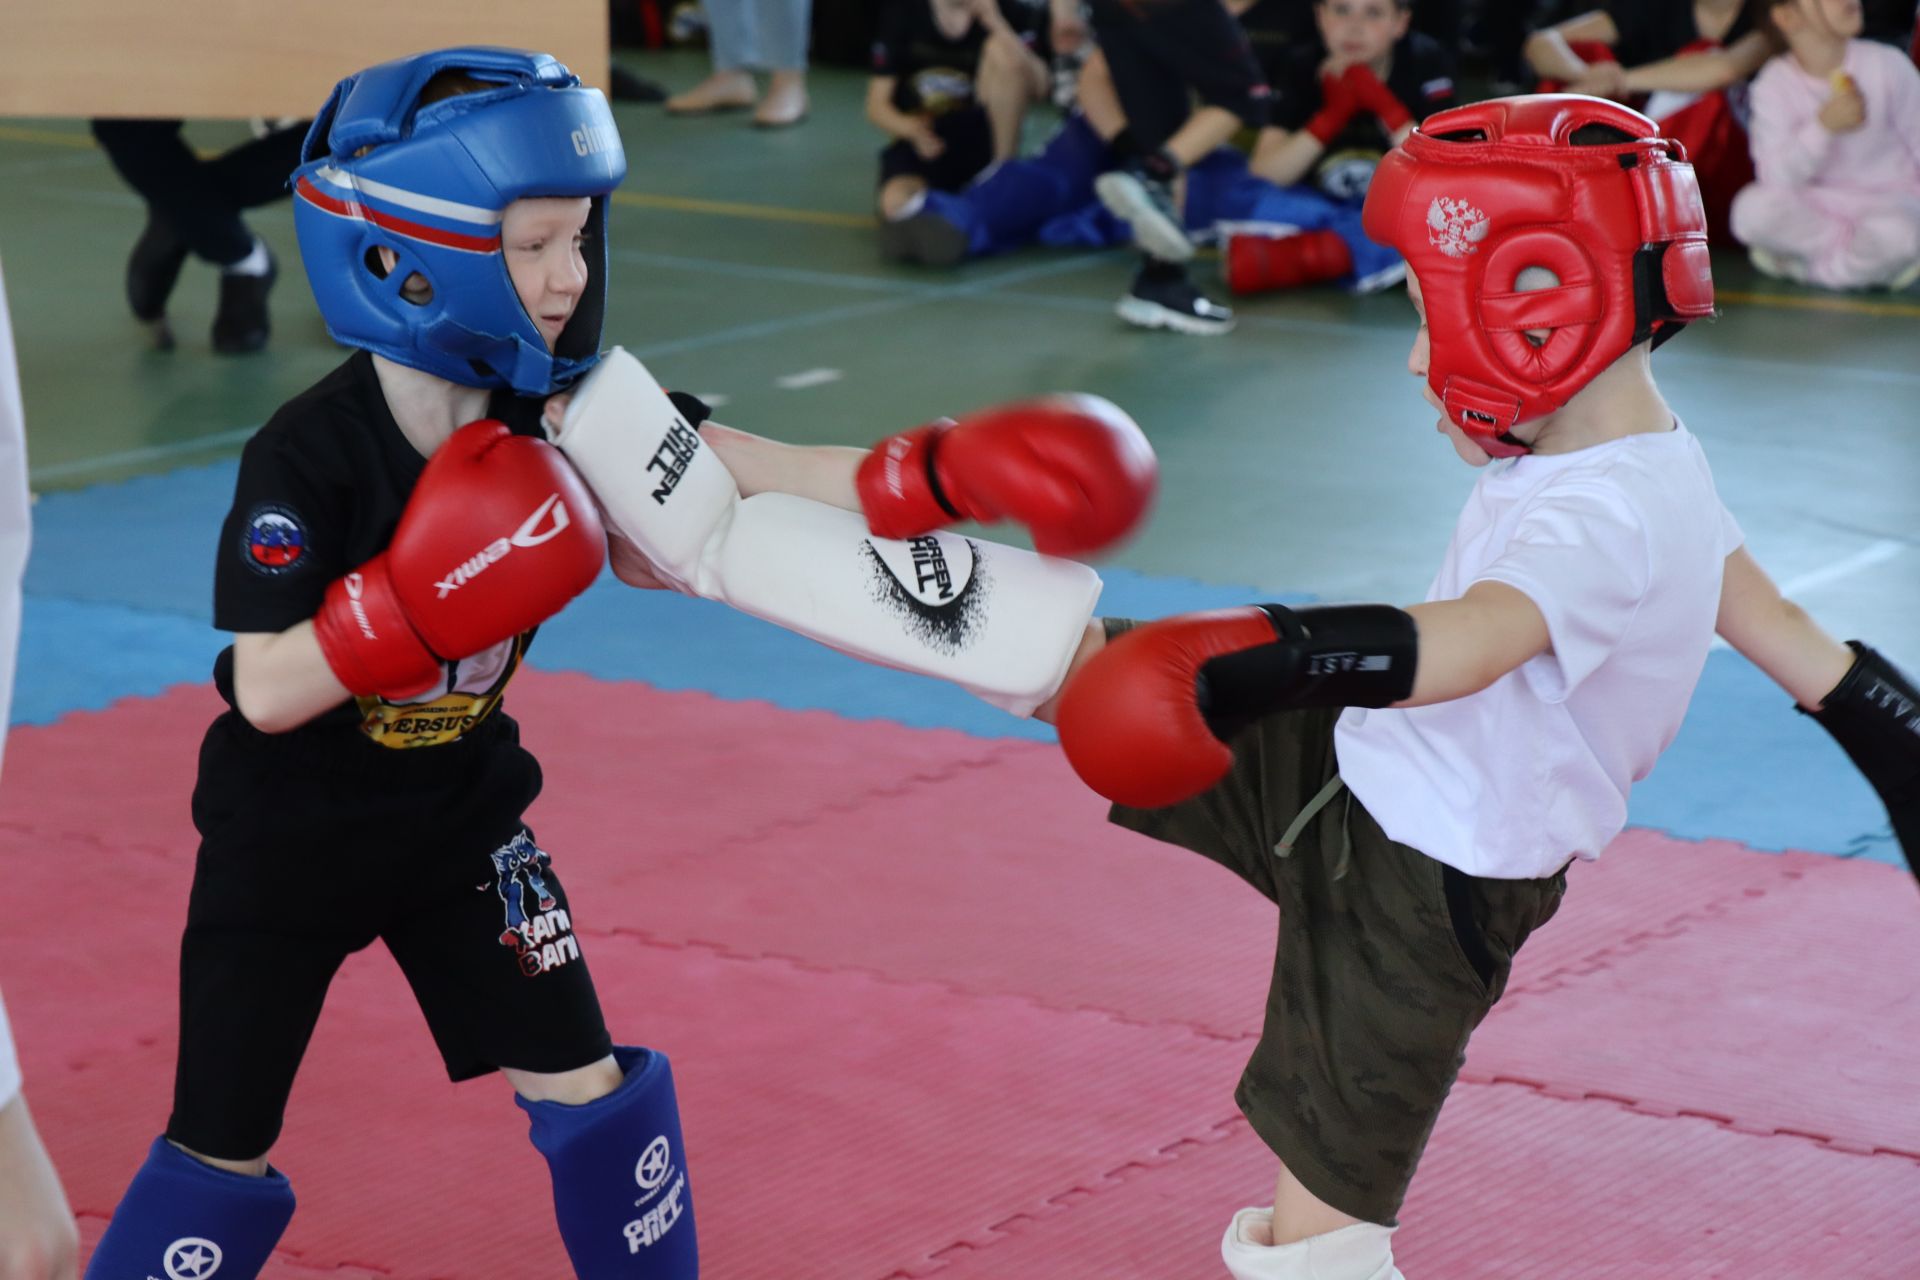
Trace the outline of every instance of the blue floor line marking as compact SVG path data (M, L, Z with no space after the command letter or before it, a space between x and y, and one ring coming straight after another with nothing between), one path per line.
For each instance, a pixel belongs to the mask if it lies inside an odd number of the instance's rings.
M176 684L205 682L224 638L209 627L211 563L237 465L230 461L45 497L37 506L13 721L44 725L71 711L102 709L123 696L152 696ZM606 577L544 630L533 652L534 666L807 710L999 737L1050 739L1048 727L1021 722L939 682L867 666L716 604L661 592L636 592ZM1633 791L1632 823L1689 838L1727 838L1764 851L1791 848L1898 863L1882 808L1841 752L1756 669L1734 653L1711 654L1684 729L1653 775ZM1105 568L1101 612L1141 618L1274 598L1270 593Z

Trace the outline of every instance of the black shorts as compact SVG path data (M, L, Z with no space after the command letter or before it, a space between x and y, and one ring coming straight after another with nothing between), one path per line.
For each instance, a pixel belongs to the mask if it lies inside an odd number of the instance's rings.
M1244 30L1219 0L1093 0L1090 18L1096 42L1107 60L1131 135L1148 150L1162 146L1190 117L1194 94L1205 104L1233 112L1248 129L1266 125L1270 109L1270 90Z
M933 160L926 160L906 141L898 139L880 152L880 184L900 176L919 176L933 189L948 192L959 192L992 163L993 153L991 125L985 109L976 104L939 114L932 118L933 130L946 144L944 151Z
M1113 809L1114 822L1202 854L1234 871L1279 907L1280 926L1263 1030L1235 1097L1255 1130L1314 1196L1353 1217L1391 1226L1464 1056L1468 1037L1503 993L1514 955L1528 936L1555 913L1565 889L1565 873L1536 880L1498 880L1470 876L1389 839L1349 791L1337 786L1333 735L1337 709L1269 715L1234 739L1235 767L1220 784L1190 801L1158 810ZM1325 802L1281 853L1277 847L1316 798Z
M238 771L204 772L193 799L201 839L182 946L180 1045L168 1138L200 1154L248 1160L267 1151L278 1136L289 1092L333 975L349 954L382 940L407 977L453 1080L472 1078L503 1066L552 1073L586 1066L610 1053L611 1041L577 940L565 888L519 818L540 788L539 769L517 743L505 740L468 754L463 744L385 755L422 758L359 762L375 768L336 770L282 751L262 750Z

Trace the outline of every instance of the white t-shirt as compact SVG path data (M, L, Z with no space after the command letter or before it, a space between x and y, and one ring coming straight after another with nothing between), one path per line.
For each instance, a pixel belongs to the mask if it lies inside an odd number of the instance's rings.
M1669 432L1634 435L1576 452L1493 463L1478 479L1427 600L1456 599L1477 581L1500 581L1528 595L1547 621L1552 647L1475 695L1417 708L1346 711L1335 732L1340 775L1389 837L1473 875L1519 879L1550 875L1573 856L1593 859L1625 826L1629 786L1646 775L1678 730L1713 637L1725 559L1744 539L1717 496L1703 450L1683 425Z
M20 622L22 580L29 542L29 505L22 407L3 280L0 274L0 752L3 748L8 719ZM0 1006L0 1107L8 1104L20 1088L20 1075L3 1003Z

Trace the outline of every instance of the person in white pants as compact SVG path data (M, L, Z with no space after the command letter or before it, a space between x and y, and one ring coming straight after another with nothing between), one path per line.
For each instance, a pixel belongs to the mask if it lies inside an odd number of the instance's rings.
M805 117L809 108L805 77L812 0L704 0L714 71L696 87L669 99L665 107L670 114L691 115L754 106L757 90L753 71L770 71L769 88L752 116L755 126L775 128L796 124Z
M77 1275L78 1241L76 1225L55 1170L36 1131L22 1089L22 1078L4 1005L0 1001L0 1280L73 1280ZM9 711L20 624L21 583L31 537L22 406L4 288L4 276L0 274L0 752L4 752L4 731Z

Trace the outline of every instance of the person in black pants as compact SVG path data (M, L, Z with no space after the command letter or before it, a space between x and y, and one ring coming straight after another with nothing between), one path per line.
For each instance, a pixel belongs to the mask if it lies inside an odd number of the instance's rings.
M189 252L221 270L219 303L212 329L213 349L225 354L246 354L264 349L270 333L266 299L277 277L277 265L266 245L242 220L241 211L287 196L289 176L298 163L308 121L279 128L208 160L200 159L181 137L182 120L175 119L95 119L91 131L121 177L148 203L148 221L129 258L126 280L128 302L136 318L150 326L156 346L165 351L175 344L165 307Z
M1198 334L1221 334L1232 328L1232 312L1203 296L1187 277L1185 264L1194 254L1177 208L1181 172L1244 128L1258 128L1266 123L1270 94L1244 31L1221 0L1092 0L1092 26L1106 59L1128 124L1114 144L1123 162L1095 183L1100 199L1115 215L1128 221L1146 258L1117 312L1131 324ZM1201 106L1190 105L1197 93Z

